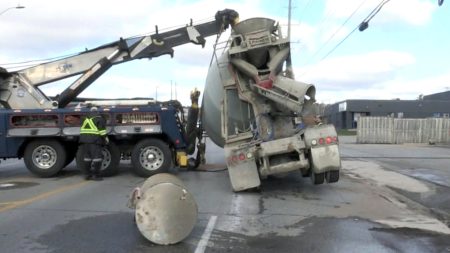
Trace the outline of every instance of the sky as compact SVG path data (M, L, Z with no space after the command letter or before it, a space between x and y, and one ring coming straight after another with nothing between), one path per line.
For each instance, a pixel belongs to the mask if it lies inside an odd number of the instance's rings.
M292 59L296 80L314 84L316 88L316 101L329 104L349 99L416 99L420 96L450 90L450 34L448 30L450 23L450 0L439 7L437 0L390 0L370 22L368 29L362 32L354 30L382 0L292 0L291 37ZM153 33L156 24L161 29L187 24L192 17L194 22L204 22L211 19L217 11L227 8L236 10L240 15L240 20L256 17L265 17L277 20L286 32L288 21L288 1L259 0L129 0L124 2L83 0L71 1L41 0L1 0L0 13L8 8L22 5L24 9L10 9L0 14L0 66L11 71L26 67L18 62L46 59L79 52L128 37ZM176 47L174 57L166 56L150 59L137 60L114 66L83 92L80 96L108 98L156 97L160 100L168 100L175 97L185 105L189 105L189 92L196 87L202 92L213 51L215 36L210 36L205 47L189 44ZM73 82L74 77L39 87L48 95L52 96L60 93ZM229 32L225 32L220 38L227 39Z

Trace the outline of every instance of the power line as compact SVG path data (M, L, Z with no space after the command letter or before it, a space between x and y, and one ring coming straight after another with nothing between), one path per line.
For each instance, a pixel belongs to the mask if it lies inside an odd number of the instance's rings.
M377 14L386 3L390 1L391 0L382 0L378 6L366 17L362 23L357 26L342 40L332 49L319 61L323 61L326 58L340 46L352 33L356 31L356 29L361 28L361 26L363 23L367 23L366 24Z
M372 9L372 11L365 20L363 20L359 26L359 30L362 31L363 31L368 28L368 23L381 9L384 5L390 1L391 0L385 0L381 2L380 3L373 11Z
M319 62L323 61L325 59L341 45L346 40L359 28L360 31L363 31L368 26L368 22L377 14L386 3L390 1L391 0L382 0L371 12L363 21L363 22L359 24L345 37L323 57L321 58ZM361 27L364 25L362 24L366 24L366 26L365 28L361 30ZM307 73L307 71L302 74L303 75Z
M321 59L320 61L322 61L326 58L341 45L349 36L359 28L359 25L357 26L342 40L332 49L322 58Z
M53 60L59 60L65 58L74 56L83 53L83 51L78 52L64 55L63 55L47 58L29 60L25 61L16 62L0 63L0 66L9 66L6 68L12 68L16 69L29 67L34 66L39 64L43 64ZM152 31L144 34L133 35L126 38L124 39L132 39L147 36L154 34L155 34L156 31ZM159 32L167 31L172 29L179 28L186 26L186 24L182 24L184 25L177 25L160 29L159 30L158 28ZM214 17L209 17L193 22L193 25L203 22L213 20Z
M6 66L13 65L19 65L24 64L29 65L29 63L39 62L43 62L48 61L59 59L67 57L70 57L78 54L80 53L73 53L71 54L63 55L49 58L39 59L24 61L20 62L4 63L0 63L0 65Z
M327 40L313 55L310 59L312 59L306 63L308 63L316 57L335 36L345 25L364 4L368 0L363 0L360 5L357 6L357 7L350 15L341 25Z

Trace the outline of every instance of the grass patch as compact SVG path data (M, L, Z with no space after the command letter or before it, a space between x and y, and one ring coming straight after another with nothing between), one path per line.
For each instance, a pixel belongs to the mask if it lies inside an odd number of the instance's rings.
M337 131L338 135L343 136L353 136L357 135L357 133L356 129L341 129Z

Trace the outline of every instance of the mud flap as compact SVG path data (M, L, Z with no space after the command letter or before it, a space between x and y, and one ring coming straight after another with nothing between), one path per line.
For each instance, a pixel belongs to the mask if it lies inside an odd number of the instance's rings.
M337 170L339 170L341 166L341 162L339 152L338 145L330 145L328 146L314 147L310 149L311 160L312 166L312 173L319 173Z
M250 160L250 161L238 163L228 164L228 170L231 183L232 187L234 191L242 191L248 189L259 187L261 183L260 180L256 164L254 160Z

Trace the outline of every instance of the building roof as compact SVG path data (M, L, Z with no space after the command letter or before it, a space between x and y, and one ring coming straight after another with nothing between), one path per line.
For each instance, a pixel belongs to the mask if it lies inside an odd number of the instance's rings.
M450 90L448 91L437 93L432 94L423 96L423 100L443 100L450 101Z

